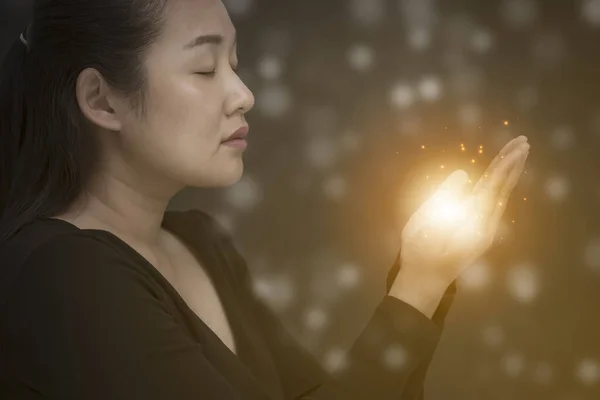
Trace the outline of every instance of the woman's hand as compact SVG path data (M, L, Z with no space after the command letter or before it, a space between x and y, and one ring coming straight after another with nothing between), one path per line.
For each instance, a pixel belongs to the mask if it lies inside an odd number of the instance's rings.
M492 244L507 202L523 171L530 147L524 135L512 140L501 150L471 192L467 190L468 176L464 171L458 170L451 174L440 186L433 196L422 205L410 218L402 233L401 268L389 294L410 299L414 305L426 314L430 314L449 285L474 261L489 249Z

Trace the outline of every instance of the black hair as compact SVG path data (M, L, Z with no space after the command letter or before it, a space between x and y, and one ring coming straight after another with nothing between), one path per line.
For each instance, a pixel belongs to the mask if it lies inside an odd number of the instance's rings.
M36 0L28 27L23 35L27 42L27 46L16 36L0 67L0 241L7 240L26 224L40 217L50 217L64 212L82 194L97 164L100 150L89 120L85 118L79 108L75 92L76 82L80 72L87 68L95 68L112 88L127 97L140 117L145 116L145 99L148 85L144 61L149 47L161 33L166 15L167 0Z

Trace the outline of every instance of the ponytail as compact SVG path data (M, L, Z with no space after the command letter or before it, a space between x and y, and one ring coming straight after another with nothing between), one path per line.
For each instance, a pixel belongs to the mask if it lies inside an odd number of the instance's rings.
M83 184L90 176L96 157L96 145L91 134L85 136L83 119L76 104L73 73L60 64L49 58L33 46L28 28L26 33L16 39L4 59L0 71L0 242L7 240L26 224L38 218L54 216L66 210L83 190Z
M11 212L14 216L16 204L12 203L10 199L15 196L19 170L19 160L21 156L21 147L26 138L28 127L28 91L26 77L28 48L17 36L0 64L0 207L0 240L4 239L3 234L7 227L3 222Z

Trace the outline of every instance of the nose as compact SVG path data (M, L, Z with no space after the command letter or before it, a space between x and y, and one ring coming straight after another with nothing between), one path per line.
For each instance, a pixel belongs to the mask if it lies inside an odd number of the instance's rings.
M247 113L254 107L255 99L251 90L246 86L238 75L233 71L232 78L229 82L229 93L228 100L226 104L227 111L228 116L237 113L235 112Z

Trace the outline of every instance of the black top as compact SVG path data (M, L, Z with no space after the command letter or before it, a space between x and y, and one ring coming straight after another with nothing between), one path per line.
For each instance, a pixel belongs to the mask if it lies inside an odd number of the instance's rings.
M455 289L451 286L432 320L398 298L385 295L348 354L349 363L343 374L329 377L285 329L275 315L253 295L248 268L224 231L205 212L191 211L165 213L163 227L179 237L192 250L213 281L232 327L238 355L234 354L188 306L169 282L137 251L108 231L83 229L61 220L43 218L26 225L14 237L0 245L0 399L123 400L301 399L336 400L366 399L373 400L421 399L424 376L438 341ZM384 354L390 344L400 345L405 350L406 362L396 367L386 364ZM388 277L388 291L399 267L396 262Z

